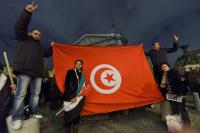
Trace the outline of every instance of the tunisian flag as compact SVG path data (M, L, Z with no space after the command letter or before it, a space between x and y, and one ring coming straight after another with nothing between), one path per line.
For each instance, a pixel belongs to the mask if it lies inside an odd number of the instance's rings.
M74 62L78 59L82 59L84 63L83 66L83 71L85 75L88 92L82 114L85 115L100 113L103 113L132 108L146 105L161 101L163 98L159 90L155 81L151 70L149 66L143 50L143 46L139 45L129 46L77 46L57 44L53 46L53 59L55 75L58 86L61 92L65 91L64 90L64 82L67 70L74 68Z

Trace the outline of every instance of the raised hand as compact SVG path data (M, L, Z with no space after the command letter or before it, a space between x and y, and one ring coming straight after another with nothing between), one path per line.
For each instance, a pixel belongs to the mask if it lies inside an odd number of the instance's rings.
M34 0L32 3L27 5L25 9L29 12L31 12L31 13L35 11L37 9L38 5L39 4L34 3L36 2Z
M53 41L50 41L50 45L52 46L57 43Z
M177 35L174 34L173 37L174 42L178 42L179 39Z

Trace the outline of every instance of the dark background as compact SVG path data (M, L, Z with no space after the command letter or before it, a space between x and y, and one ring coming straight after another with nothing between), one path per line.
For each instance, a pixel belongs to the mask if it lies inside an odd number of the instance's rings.
M200 49L199 43L200 41L200 0L38 0L36 1L39 5L38 10L33 14L31 23L29 27L30 30L36 28L41 30L43 34L42 37L42 42L45 47L49 47L48 40L53 40L60 43L72 44L73 43L84 34L105 34L113 32L110 25L115 24L115 31L122 34L128 38L130 44L143 43L146 50L150 49L152 40L158 39L164 47L172 47L172 36L175 32L179 37L181 45L188 44L190 45L190 49ZM15 39L13 29L16 20L19 15L27 4L31 2L30 0L0 0L1 7L0 10L0 53L3 51L7 51L11 64L13 59L15 46ZM182 54L182 52L179 48L178 52L169 55L169 61L171 65L174 65L176 58ZM51 58L45 61L48 62L48 66L51 67ZM3 61L3 54L0 55L0 60Z

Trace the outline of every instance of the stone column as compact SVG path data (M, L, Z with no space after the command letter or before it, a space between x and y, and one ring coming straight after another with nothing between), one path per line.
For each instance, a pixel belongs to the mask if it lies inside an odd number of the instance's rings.
M199 94L197 92L193 92L193 96L195 108L197 111L200 111L200 101Z

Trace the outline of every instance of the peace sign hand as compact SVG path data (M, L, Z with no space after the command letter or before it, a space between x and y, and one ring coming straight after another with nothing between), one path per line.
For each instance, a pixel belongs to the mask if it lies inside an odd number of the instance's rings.
M35 11L37 9L38 5L39 4L34 3L36 2L34 0L32 3L27 5L25 9L29 12L31 12L31 13Z
M173 37L174 42L178 42L179 41L179 37L178 36L174 34Z

